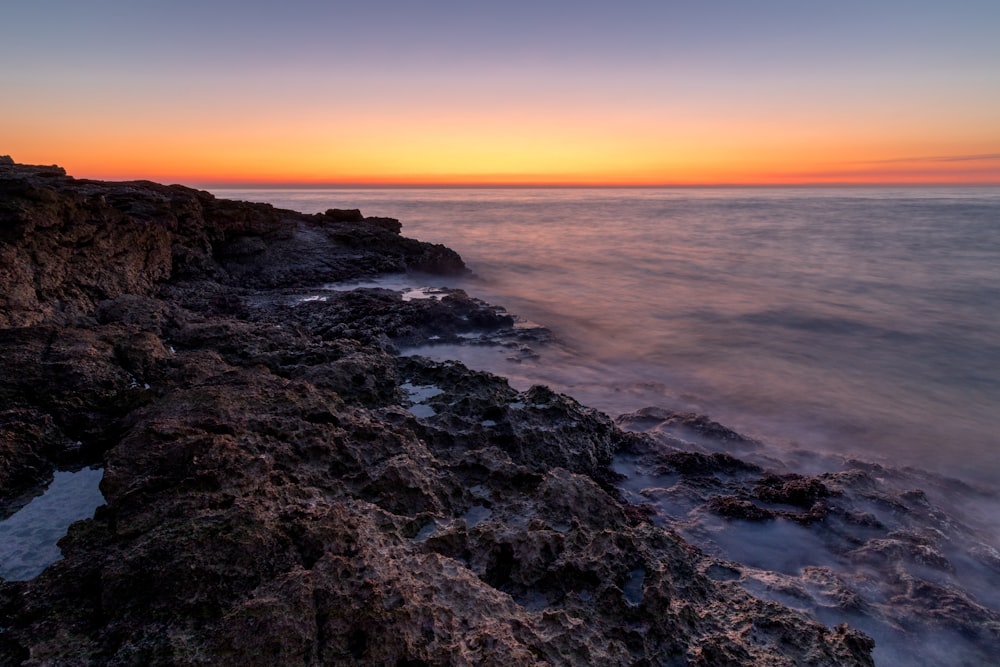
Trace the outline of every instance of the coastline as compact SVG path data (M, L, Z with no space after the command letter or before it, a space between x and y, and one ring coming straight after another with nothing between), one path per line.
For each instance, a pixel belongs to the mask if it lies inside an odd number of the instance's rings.
M399 355L399 347L487 333L501 340L522 336L511 314L454 290L410 300L390 289L316 290L318 285L408 271L459 273L465 264L449 249L404 238L397 221L338 210L314 216L224 199L178 186L76 181L57 168L0 163L3 345L3 500L36 491L57 466L101 465L106 504L59 543L65 557L28 582L0 582L0 665L50 661L194 664L208 660L262 664L390 663L407 660L430 664L599 662L609 664L871 664L872 640L844 624L832 629L787 606L747 594L732 564L697 550L657 517L648 497L627 494L628 471L669 470L694 487L710 476L723 480L703 502L716 517L745 522L789 521L806 526L855 511L830 499L873 484L878 470L826 479L778 475L719 451L684 451L677 429L691 430L719 448L739 442L739 435L702 419L650 412L628 416L620 425L667 434L667 441L621 429L606 416L541 386L518 392L503 379L453 363ZM870 557L927 558L926 550L895 554L888 548ZM993 617L982 619L983 642L998 628ZM924 501L915 496L896 500L912 511Z
M528 381L545 383L613 416L652 405L705 414L741 432L775 445L846 453L890 466L908 465L991 484L1000 474L994 435L1000 428L1000 380L994 367L1000 320L992 306L1000 302L994 277L1000 243L990 223L1000 208L1000 190L984 197L960 190L925 190L918 196L885 189L869 192L800 191L698 193L613 191L319 191L311 194L274 191L215 192L216 196L269 202L278 207L314 212L343 204L406 221L408 234L454 248L478 275L421 283L460 288L553 330L562 348L548 347L543 359L504 366L462 355L466 364L512 378L523 389Z

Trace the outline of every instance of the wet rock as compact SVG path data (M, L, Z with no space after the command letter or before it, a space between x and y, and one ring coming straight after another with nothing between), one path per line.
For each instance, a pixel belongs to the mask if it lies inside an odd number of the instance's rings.
M747 441L746 437L712 420L707 416L694 413L678 413L654 407L647 407L635 412L625 414L619 417L618 421L624 424L657 424L683 427L713 439L738 441L739 442Z
M937 550L935 546L924 541L915 538L911 535L896 535L890 538L870 540L861 548L849 553L852 560L859 563L880 563L904 560L934 569L945 571L954 571L954 567L946 557Z
M807 478L800 475L772 475L760 479L755 488L755 494L761 500L772 503L787 504L806 509L812 508L821 499L831 496L830 490L818 478Z
M996 595L996 549L989 544L995 534L992 521L981 518L1000 505L995 491L914 469L901 469L828 455L799 455L805 470L831 470L811 475L793 473L793 464L768 454L765 447L746 448L734 442L715 441L669 426L671 412L649 409L618 420L650 437L634 440L615 455L615 469L625 477L622 487L630 501L643 502L652 524L670 526L708 553L743 564L741 571L704 570L712 579L740 584L760 597L800 609L834 626L845 622L863 628L878 640L873 655L884 664L987 664L1000 633L1000 599Z
M616 423L620 426L631 430L672 434L683 441L692 439L699 443L705 442L717 445L748 447L757 447L757 442L703 415L692 413L679 413L653 406L644 408L634 412L621 415L616 418Z
M665 454L662 458L667 467L685 475L702 475L718 473L730 474L746 472L760 472L761 468L756 465L746 462L724 453L718 453L706 454L698 452L688 452L680 451Z
M749 500L730 496L714 496L707 504L708 509L721 516L731 519L739 519L749 521L767 521L776 518L777 514L770 510L758 506Z
M431 341L452 342L462 340L462 334L491 332L514 327L514 318L502 310L470 297L461 290L443 290L440 298L404 300L399 293L384 289L356 289L345 292L324 293L321 299L275 307L277 319L295 321L331 340L350 338L366 342L389 341L398 346L425 344Z

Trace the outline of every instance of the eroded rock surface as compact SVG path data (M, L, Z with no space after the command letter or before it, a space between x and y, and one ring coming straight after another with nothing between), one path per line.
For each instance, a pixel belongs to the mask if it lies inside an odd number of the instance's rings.
M634 440L616 451L613 468L625 477L621 484L627 498L646 507L653 522L675 529L683 538L721 560L706 572L716 580L738 582L758 596L788 604L830 624L847 623L875 637L878 664L935 665L990 665L1000 644L1000 561L997 557L995 516L1000 504L996 491L914 469L897 469L831 455L814 455L808 466L824 470L815 474L792 472L761 449L740 444L740 459L729 454L737 441L723 429L693 428L690 416L646 409L618 417L617 422L652 437Z
M75 523L60 544L64 557L30 582L0 582L0 665L389 664L870 665L871 639L844 625L831 628L774 601L753 597L717 563L621 496L611 465L617 452L644 452L651 440L619 429L609 418L543 386L517 392L500 377L418 357L398 357L396 345L478 331L511 330L511 316L457 292L438 299L408 300L386 289L333 292L306 302L295 288L401 270L460 271L462 261L448 249L402 238L397 222L340 210L313 217L257 204L224 201L180 186L74 181L57 168L1 163L0 170L0 487L9 510L60 465L101 464L106 502L91 520ZM757 481L749 493L805 514L837 493L837 481L762 476L760 468L728 456L666 456L660 463L684 476L719 471ZM896 553L889 543L858 558ZM693 420L693 428L719 435L713 426Z

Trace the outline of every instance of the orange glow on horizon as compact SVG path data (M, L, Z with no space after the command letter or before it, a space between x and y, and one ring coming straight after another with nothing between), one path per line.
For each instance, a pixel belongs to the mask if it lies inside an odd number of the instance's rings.
M1000 157L930 158L794 162L775 159L757 162L698 159L664 161L663 165L643 165L636 167L621 163L605 167L599 163L571 169L556 161L537 171L520 170L513 161L507 168L493 168L479 162L462 171L447 163L407 169L347 168L317 160L297 159L290 155L279 161L271 159L222 159L211 156L194 158L165 151L100 158L63 152L10 151L15 161L31 164L59 164L73 177L116 181L147 180L196 186L275 187L363 186L596 186L753 186L802 185L955 184L1000 185ZM524 159L531 167L544 160Z
M915 162L905 167L885 168L870 164L832 165L824 169L776 169L757 171L728 168L682 169L644 172L638 171L569 173L473 172L381 173L358 173L332 169L326 172L310 172L298 169L271 172L233 168L219 170L172 168L167 164L128 168L83 162L22 160L14 154L16 160L27 163L60 164L73 177L114 181L147 180L163 183L176 183L197 187L342 187L347 186L370 187L491 187L641 187L853 185L1000 185L1000 165L946 169L933 162Z
M432 113L412 114L403 123L390 117L356 116L332 123L312 111L291 122L274 109L262 115L222 124L219 118L203 119L201 124L165 117L154 135L147 124L120 124L113 132L91 133L83 129L93 118L64 119L58 131L24 133L33 141L4 140L0 150L22 163L59 164L75 177L111 180L148 180L204 186L667 186L857 184L1000 184L1000 153L986 153L980 137L996 133L973 128L938 133L933 140L912 140L913 128L894 129L887 123L873 123L862 129L819 122L795 123L787 118L730 120L677 117L598 118L593 115L553 118L542 110L531 116L435 117Z

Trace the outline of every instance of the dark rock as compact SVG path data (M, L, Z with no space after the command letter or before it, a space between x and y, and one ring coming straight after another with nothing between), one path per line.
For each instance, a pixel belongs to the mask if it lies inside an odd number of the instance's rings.
M67 448L69 440L55 424L51 416L34 408L23 407L0 410L0 487L3 491L5 498L0 499L0 505L3 509L13 511L16 507L2 505L3 500L11 501L17 499L20 494L49 480L52 475L53 462L60 460L62 454ZM10 512L0 510L0 517Z
M717 442L752 446L757 444L754 440L728 428L704 415L693 413L680 413L656 407L646 407L634 412L621 415L615 420L620 426L634 430L648 431L652 430L671 431L683 436L691 436Z
M798 475L776 475L772 474L764 477L757 484L755 491L758 498L766 502L787 504L806 509L813 507L821 498L829 497L831 493L821 480L814 478L809 478Z
M337 222L359 222L365 219L364 217L359 209L329 209L323 214L328 218Z
M718 453L706 454L698 452L670 452L662 456L663 462L670 468L684 475L701 475L717 473L731 474L745 472L761 472L761 467L746 462L724 453Z
M716 496L711 498L707 504L709 510L726 518L750 521L765 521L775 519L777 514L770 510L758 506L749 500L730 496Z
M365 222L396 234L401 234L402 226L399 220L387 217L365 217Z
M99 301L126 295L151 295L156 285L168 280L203 278L250 286L316 285L350 277L411 269L434 273L455 273L465 270L460 257L449 249L400 237L398 227L384 219L365 220L357 211L318 218L261 204L218 200L208 193L177 186L164 186L146 182L114 183L72 180L60 169L0 163L0 273L0 326L21 326L45 322L67 322L92 312Z

